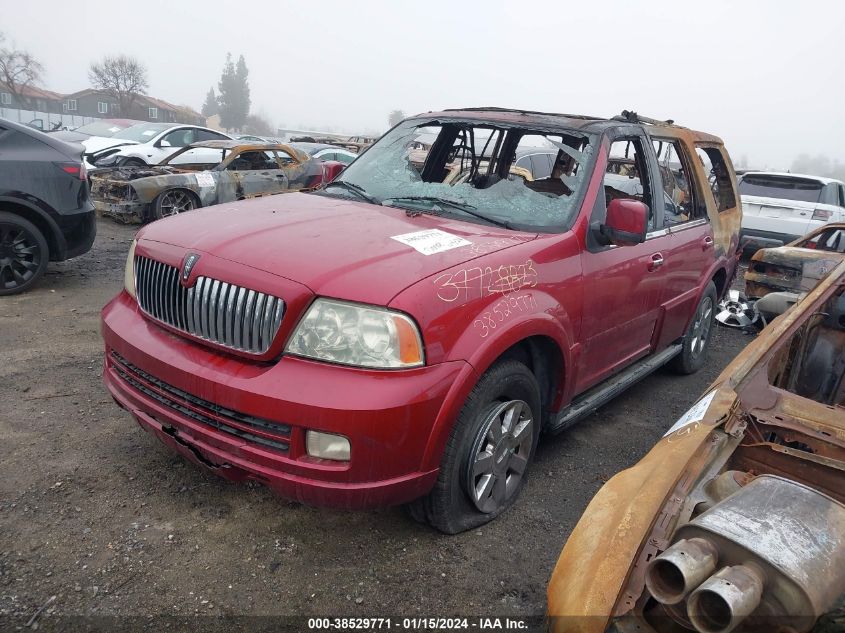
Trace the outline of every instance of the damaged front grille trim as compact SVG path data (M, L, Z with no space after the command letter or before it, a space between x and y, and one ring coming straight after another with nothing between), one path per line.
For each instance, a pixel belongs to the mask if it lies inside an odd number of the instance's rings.
M202 399L170 385L136 367L112 350L112 366L115 371L127 384L171 409L198 422L229 434L279 451L288 452L291 429L289 425L280 424L231 410ZM256 435L235 427L187 406L186 403L226 420L246 426L253 426L258 430L278 434L282 437L276 440ZM181 403L164 395L160 391L183 400L186 404ZM159 390L152 389L147 384Z
M192 287L186 288L181 284L178 268L139 255L135 259L136 282L138 302L143 311L151 317L188 334L232 349L258 355L266 353L278 332L285 309L285 302L280 298L201 275Z

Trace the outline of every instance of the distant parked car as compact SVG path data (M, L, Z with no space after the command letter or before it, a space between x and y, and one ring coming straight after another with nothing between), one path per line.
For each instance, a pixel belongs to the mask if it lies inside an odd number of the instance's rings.
M340 164L333 169L329 163L323 163L288 145L247 143L231 140L195 143L181 149L157 166L145 168L128 168L120 167L97 171L91 178L94 203L100 211L123 221L143 221L159 219L201 207L290 191L311 190L330 180L340 171Z
M53 136L67 142L75 142L79 143L92 142L101 142L106 139L112 138L118 133L127 128L142 122L130 119L99 119L90 123L83 125L72 130L61 130L53 133Z
M300 150L321 161L336 161L345 165L349 164L357 158L358 154L345 148L329 144L301 142L297 142L290 144L295 148Z
M106 140L113 142L107 149L91 150L92 142L82 142L86 147L86 155L91 163L96 168L127 166L143 166L156 165L173 154L179 149L196 143L218 140L233 140L227 135L211 129L192 125L181 125L170 123L141 123L125 129ZM195 162L216 162L219 158L219 152L209 150L206 159ZM195 160L193 156L184 160Z
M742 236L750 244L757 246L778 246L797 240L809 232L827 223L845 221L845 185L842 181L814 176L788 173L749 171L737 178L743 207Z
M22 292L32 287L45 272L48 261L61 261L83 254L90 249L96 234L94 208L90 199L81 145L71 144L27 126L0 119L0 296Z
M243 141L253 143L272 143L276 144L283 143L285 142L279 138L275 137L261 136L249 134L243 134L235 137L234 136L235 140Z

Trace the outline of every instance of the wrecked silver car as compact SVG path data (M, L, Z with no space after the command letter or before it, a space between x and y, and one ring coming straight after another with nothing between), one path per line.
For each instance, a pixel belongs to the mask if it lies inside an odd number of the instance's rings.
M343 164L320 161L286 144L256 144L233 140L219 140L195 143L182 148L158 165L149 167L121 167L99 171L91 177L91 191L95 206L101 213L125 222L141 222L154 220L199 208L227 202L291 191L310 190L328 182L342 170ZM197 162L190 162L190 156L197 156ZM208 162L212 155L215 162Z

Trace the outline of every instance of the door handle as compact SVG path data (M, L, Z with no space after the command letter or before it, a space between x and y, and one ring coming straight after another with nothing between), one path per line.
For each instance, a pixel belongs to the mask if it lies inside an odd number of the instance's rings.
M703 238L702 245L702 249L705 250L713 246L714 242L713 238L710 236L706 236Z
M648 267L649 272L653 272L664 264L664 259L661 253L652 254Z

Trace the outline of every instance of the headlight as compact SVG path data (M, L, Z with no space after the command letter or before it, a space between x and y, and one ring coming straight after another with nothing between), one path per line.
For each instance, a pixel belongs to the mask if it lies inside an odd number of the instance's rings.
M385 309L326 299L317 299L311 306L297 327L286 348L286 352L300 356L349 365L384 369L416 367L424 363L421 339L417 327L411 319L403 314Z
M124 280L124 285L127 292L130 295L134 298L136 298L135 276L134 265L134 260L136 244L136 240L133 240L131 245L129 251L125 267Z

